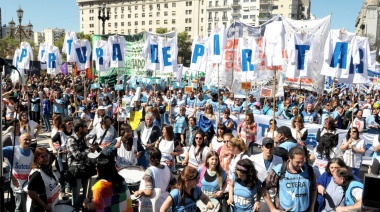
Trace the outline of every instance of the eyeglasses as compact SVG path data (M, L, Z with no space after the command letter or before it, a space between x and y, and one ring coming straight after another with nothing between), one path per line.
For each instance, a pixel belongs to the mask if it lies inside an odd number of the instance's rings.
M204 138L201 137L195 137L196 140L200 140Z

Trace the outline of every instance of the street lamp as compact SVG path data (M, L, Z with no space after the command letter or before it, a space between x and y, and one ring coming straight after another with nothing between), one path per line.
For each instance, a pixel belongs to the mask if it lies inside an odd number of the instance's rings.
M98 9L98 19L102 21L102 33L104 36L105 32L105 21L110 19L110 7L106 7L106 4L103 2L102 6L99 6ZM107 12L106 10L107 8Z
M22 42L22 38L25 37L26 39L31 37L32 36L32 32L33 26L29 20L29 24L26 27L26 31L24 31L22 24L21 26L24 11L20 8L16 11L19 23L19 25L17 26L15 26L15 22L13 21L13 17L12 19L9 23L10 33L11 37L18 35L20 43Z

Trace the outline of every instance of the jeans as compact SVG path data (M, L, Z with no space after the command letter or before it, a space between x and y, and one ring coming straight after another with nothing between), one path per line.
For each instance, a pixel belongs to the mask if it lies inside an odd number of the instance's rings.
M39 111L35 112L36 111L30 111L31 120L35 121L36 123L40 124L40 112Z
M49 114L44 114L43 117L43 121L45 126L48 131L52 131L51 130L50 120L49 122L50 115Z
M146 148L145 152L146 153L138 158L138 163L146 169L149 165L149 160L148 162L149 154L149 153L147 149Z
M63 162L62 159L62 154L59 154L58 158L57 156L57 160L60 176L63 177L68 169L68 165L67 162ZM66 182L64 181L60 181L60 192L64 192L66 187L68 187L69 189L70 185Z
M79 210L81 207L84 199L88 197L86 196L87 192L87 186L90 179L91 178L77 178L76 181L76 188L75 186L72 190L72 205L75 209ZM81 199L80 197L80 189L83 188L83 195ZM88 195L89 196L91 196L91 186L90 184L90 189Z
M26 207L27 193L18 193L14 192L15 200L15 206L16 204L15 212L24 212L26 211Z

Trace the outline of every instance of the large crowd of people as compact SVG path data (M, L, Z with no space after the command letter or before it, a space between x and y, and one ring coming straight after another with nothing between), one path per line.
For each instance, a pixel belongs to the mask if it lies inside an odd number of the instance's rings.
M14 211L53 211L59 199L71 199L71 206L77 211L133 211L137 206L141 209L156 211L195 211L199 208L219 211L361 211L363 186L358 175L367 146L361 135L365 133L379 134L380 120L378 114L380 108L378 90L336 89L329 93L318 94L314 92L285 88L284 96L276 99L254 97L251 93L246 98L235 95L227 88L204 92L199 89L185 93L183 89L154 85L135 87L126 86L123 90L117 90L111 85L104 84L99 88L91 88L91 80L60 74L54 77L30 77L25 84L13 84L8 77L4 79L2 96L4 124L3 134L4 156L11 168L11 187L14 198ZM316 136L317 144L312 152L306 149L308 130L305 125L310 123L321 124ZM270 116L269 128L265 130L263 139L256 139L258 126L254 116ZM369 170L372 174L379 175L380 145L378 140L373 142L373 165ZM48 149L39 145L39 136L42 132L50 135ZM118 173L131 167L138 168L127 177ZM347 135L341 141L337 133L338 129L348 129ZM277 126L278 119L289 120L289 126ZM143 178L134 180L139 183L136 187L132 181L141 171ZM237 124L232 117L245 117ZM96 175L95 182L90 179Z

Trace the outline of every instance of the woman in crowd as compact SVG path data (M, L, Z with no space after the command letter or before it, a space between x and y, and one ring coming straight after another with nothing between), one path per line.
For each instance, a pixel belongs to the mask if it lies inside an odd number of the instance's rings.
M170 193L170 197L167 198L161 207L160 211L163 212L169 211L171 206L173 212L182 211L195 211L196 205L196 201L200 199L207 207L209 209L213 209L214 205L206 195L204 194L199 186L197 186L198 174L198 170L190 166L186 166L183 171L178 177L177 183L175 187Z
M195 135L196 132L200 131L200 129L197 125L196 127L196 117L190 117L189 116L188 121L189 126L185 127L181 135L181 145L184 146L188 147L192 145L193 145L194 141Z
M253 113L249 112L247 113L246 114L245 121L241 122L238 126L237 131L238 133L238 137L242 138L244 140L245 144L249 150L249 152L251 155L254 151L254 146L258 147L256 143L255 145L256 137L257 125L254 121Z
M209 147L206 146L204 139L204 134L200 131L198 131L195 135L194 140L195 138L195 141L186 154L184 161L183 160L182 165L186 166L189 165L194 167L197 168L206 161L206 157L208 152L210 151Z
M239 114L241 114L243 110L243 106L240 104L240 100L236 98L237 99L235 99L233 104L231 104L230 109L230 110L232 114L232 115L239 116Z
M161 152L162 156L161 161L167 164L171 171L175 171L175 156L178 156L183 153L182 147L181 146L178 141L174 141L174 135L173 128L171 125L167 125L163 127L162 131L162 135L155 143L155 147L159 149Z
M110 99L107 95L103 97L103 105L106 109L106 115L110 116L111 117L112 117L113 107L112 101Z
M316 136L316 141L319 142L322 135L326 133L331 133L337 135L338 132L337 131L334 119L331 117L327 117L324 122L324 124L322 128L320 129L318 129ZM338 136L336 136L336 145L338 142Z
M327 165L331 158L342 158L342 154L341 150L337 147L336 146L335 139L336 141L336 135L331 133L326 133L321 137L320 141L313 151L310 155L310 160L313 164L313 168L316 175L316 177L318 177L324 173Z
M161 152L158 148L154 147L149 152L149 156L150 166L145 170L145 174L142 180L140 185L139 190L134 192L134 197L142 197L140 196L150 197L152 196L155 188L161 188L161 194L155 194L160 196L160 200L161 199L165 200L169 195L168 191L170 190L170 183L172 178L172 174L169 168L161 163L162 156ZM159 211L159 209L163 202L156 202L156 207L153 212Z
M30 112L30 116L31 120L35 121L36 123L40 124L40 116L41 112L40 103L41 101L39 97L38 92L39 91L35 90L34 89L33 94L30 100L31 104Z
M241 138L232 138L228 144L228 147L230 151L230 155L231 153L233 155L229 166L229 178L232 179L235 169L237 162L242 159L249 158L247 154L248 152L247 148L244 142Z
M222 168L219 162L219 157L218 152L212 151L207 154L206 159L206 163L198 168L199 177L198 184L201 188L203 193L209 197L209 198L213 198L218 199L221 204L223 197L223 192L227 186L227 174ZM226 208L228 206L225 204Z
M161 117L159 110L157 107L153 107L151 110L151 113L152 111L154 117L153 124L153 125L157 126L161 129L162 128Z
M211 141L210 146L210 150L214 151L218 151L220 147L222 147L224 143L223 140L223 136L226 132L226 127L225 125L220 123L219 125L218 123L217 131L212 140Z
M324 211L332 211L337 206L342 205L343 191L342 187L335 184L332 176L334 171L340 168L348 168L344 162L341 158L332 158L328 162L324 173L320 175L317 179L317 188L318 192L316 205L315 210L319 212Z
M224 108L223 114L222 121L221 119L222 124L226 126L226 132L228 133L232 133L232 131L234 127L234 121L229 117L230 115L230 109L226 108L225 110Z
M68 169L67 159L66 154L67 154L66 149L66 144L68 137L73 135L74 131L73 130L73 121L71 117L66 117L62 120L61 115L57 115L53 117L53 130L51 138L51 140L49 140L49 145L53 152L57 157L58 170L62 176L65 174ZM66 182L62 181L60 183L61 187L60 189L62 198L65 198L65 183ZM71 188L70 189L70 185L67 185L67 192L69 192Z
M199 124L200 122L204 123L200 125L198 124L201 128L202 131L206 134L207 138L206 140L207 144L210 142L213 137L215 133L215 131L214 126L216 122L216 118L214 114L213 107L211 104L207 104L205 108L205 110L203 116L201 115L199 119ZM209 120L203 120L202 116L203 117L205 117ZM195 112L194 110L194 114L195 116Z
M53 211L55 203L58 203L59 185L58 181L59 181L58 177L54 173L52 169L51 164L50 154L48 150L44 147L38 147L34 153L34 157L33 162L31 166L31 171L29 177L28 189L28 193L27 208L30 209L30 212Z
M264 134L264 137L267 138L267 137L270 138L275 138L277 134L277 121L274 119L270 119L269 123L269 127L268 128Z
M29 120L28 115L26 111L24 111L20 113L20 134L27 133L33 137L31 138L36 138L39 134L42 128L39 124L32 120Z
M301 146L305 146L305 142L308 136L308 131L304 126L303 120L301 116L297 116L293 118L291 128L292 135L293 137Z
M364 154L366 150L366 146L365 140L360 138L359 136L359 132L358 128L354 127L352 127L347 133L346 137L342 142L340 148L343 153L343 158L348 167L352 168L352 172L356 177L358 173L362 162L362 157Z
M240 212L244 212L259 211L260 207L260 203L261 193L260 195L261 182L257 176L257 172L251 160L247 159L243 159L237 162L236 167L235 174L231 181L229 189L229 198L226 202L230 205L233 205L232 211Z
M372 114L366 117L366 123L368 130L369 128L368 133L373 134L379 134L380 132L379 127L380 129L380 126L378 122L376 121L379 119L378 116L378 112L379 110L374 108L372 111Z
M117 207L117 211L124 212L133 212L132 201L130 196L130 192L124 178L118 174L115 166L115 162L106 157L100 155L97 161L97 181L92 188L93 198L91 203L89 199L85 199L82 206L90 211L112 211Z
M114 109L113 114L113 119L116 120L114 124L114 128L115 128L117 132L119 132L119 128L126 120L126 110L122 105L122 98L119 98L117 101L118 103L116 108Z

